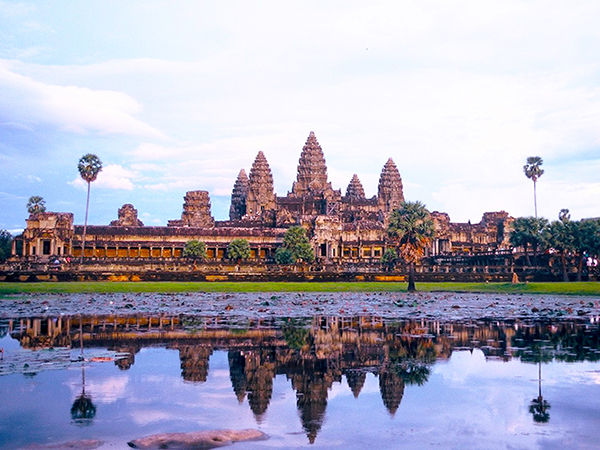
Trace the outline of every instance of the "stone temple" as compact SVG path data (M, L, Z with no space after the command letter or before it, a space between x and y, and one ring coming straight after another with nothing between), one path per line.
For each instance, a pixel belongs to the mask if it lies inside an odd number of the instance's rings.
M190 191L185 194L181 218L168 221L167 227L145 226L138 218L135 206L127 204L118 210L118 219L105 226L88 225L84 250L82 246L83 225L73 225L73 214L48 212L30 215L24 234L15 239L13 253L19 258L43 260L53 257L78 257L82 254L100 264L117 260L170 260L181 257L186 241L197 239L205 243L209 261L224 261L227 257L227 246L235 238L248 239L252 252L251 261L268 263L273 261L275 250L281 245L285 232L290 226L299 225L306 228L319 264L353 263L361 265L378 264L387 246L391 246L385 231L389 214L405 200L401 175L391 157L383 165L379 179L377 195L367 199L359 176L354 173L344 192L334 188L328 178L325 156L315 134L311 131L301 152L297 168L297 175L286 195L280 196L275 193L272 173L266 155L259 151L248 173L243 167L233 185L229 220L217 221L212 217L210 195L206 190ZM484 214L481 223L452 223L446 213L432 212L438 234L427 255L471 254L508 248L508 227L512 219L505 211Z

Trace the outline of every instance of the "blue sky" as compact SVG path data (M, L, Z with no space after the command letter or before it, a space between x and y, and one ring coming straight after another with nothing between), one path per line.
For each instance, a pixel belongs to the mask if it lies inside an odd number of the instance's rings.
M299 155L310 131L314 131L323 148L333 186L344 191L353 174L357 173L368 197L376 194L380 170L391 156L401 172L407 199L423 201L429 209L447 212L453 221L478 222L485 211L505 210L514 216L533 215L533 185L521 171L527 156L542 156L545 172L538 184L538 214L555 220L561 208L570 208L573 218L600 217L600 33L600 3L595 1L410 1L402 2L304 1L300 2L196 1L0 1L0 228L16 231L25 227L27 199L32 195L44 196L48 210L74 212L77 224L83 222L86 192L75 166L84 153L93 152L102 159L105 168L91 188L90 224L109 224L123 203L133 203L146 225L161 225L180 216L186 190L209 190L215 219L227 219L231 189L241 167L248 171L258 151L263 150L272 168L277 195L286 195L294 181Z

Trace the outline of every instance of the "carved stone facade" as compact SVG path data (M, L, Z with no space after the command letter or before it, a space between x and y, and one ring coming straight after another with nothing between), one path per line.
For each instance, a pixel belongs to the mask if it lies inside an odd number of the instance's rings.
M329 183L323 150L314 133L310 132L299 158L296 179L287 195L279 197L275 194L273 176L265 154L259 150L247 177L245 169L241 169L233 187L228 221L215 221L211 214L210 194L206 191L190 191L185 194L181 219L169 220L167 227L145 227L137 217L137 210L128 203L118 210L118 218L108 226L88 226L86 248L81 248L82 226L73 226L73 214L45 213L30 216L23 236L16 240L22 244L12 252L20 256L81 255L98 258L179 258L187 240L196 239L205 242L209 260L222 261L226 256L227 245L235 238L248 239L252 252L252 260L270 262L286 231L291 225L301 225L308 231L317 261L326 265L340 263L379 264L385 248L393 244L387 240L386 226L389 214L404 202L403 183L397 167L391 157L383 166L379 180L377 195L367 198L357 174L353 175L344 195ZM480 224L452 223L447 213L432 212L437 234L428 255L468 254L494 251L509 248L507 240L512 218L504 211L483 214Z
M263 152L259 151L250 171L248 193L246 200L246 213L249 218L255 219L260 218L269 212L274 210L276 197L274 191L273 178L270 167Z
M191 191L187 192L184 198L183 212L182 213L181 220L170 220L167 226L178 227L210 228L210 227L214 226L214 219L211 215L211 208L210 197L208 191L199 191Z
M129 227L139 227L144 226L143 222L138 219L138 212L132 204L124 204L118 211L118 220L110 222L110 226Z
M241 169L235 182L231 197L231 203L229 215L230 220L240 220L245 216L247 211L246 202L249 190L249 180L244 169Z
M365 199L365 193L362 184L359 179L357 174L354 174L347 188L346 193L346 198L356 200Z
M398 208L404 200L402 181L398 170L392 158L389 158L382 170L379 182L378 191L378 195L379 205L383 213L386 214Z

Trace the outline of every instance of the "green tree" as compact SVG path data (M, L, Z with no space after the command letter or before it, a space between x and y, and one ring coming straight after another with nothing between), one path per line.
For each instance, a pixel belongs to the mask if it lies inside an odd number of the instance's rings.
M233 239L229 244L227 250L227 257L232 260L239 261L247 259L251 256L251 251L249 243L246 239Z
M13 238L10 232L6 230L0 230L0 262L4 262L11 256L12 250L12 242Z
M537 209L536 186L537 180L543 175L544 171L541 167L543 163L543 159L538 156L531 156L527 158L527 164L523 168L524 172L527 177L533 181L534 189L534 204L535 216L537 219Z
M41 213L46 211L45 202L45 200L40 196L31 196L28 201L27 204L27 210L30 214L34 214Z
M559 220L550 223L547 229L547 239L549 247L559 252L561 260L562 276L564 282L568 282L569 278L567 272L566 255L574 250L574 224L570 220L569 209L562 209L559 215Z
M279 247L275 253L275 260L277 264L284 265L295 264L296 259L293 253L289 248Z
M597 257L600 253L600 221L593 219L583 219L573 224L574 250L578 256L578 262L577 281L582 281L583 264L588 257L595 256Z
M287 230L284 236L280 254L280 260L290 260L293 262L288 262L287 264L295 264L298 260L309 263L314 262L314 252L304 228L300 226L293 226ZM285 264L287 263L280 263L277 259L277 251L276 253L276 261L281 264ZM292 254L290 259L288 254Z
M198 240L191 240L186 242L183 252L183 256L195 260L204 260L206 257L206 247L205 243Z
M529 249L533 250L536 266L537 264L537 251L543 246L546 241L548 222L546 218L526 217L519 217L513 223L509 238L509 242L515 247L522 247L525 255L526 265L531 266L531 261L529 257Z
M398 255L395 249L393 248L387 248L383 254L381 258L381 263L385 265L388 269L392 269L394 267L398 260Z
M83 261L87 228L88 213L89 209L90 187L92 182L95 181L99 173L102 169L102 162L95 154L86 154L80 158L77 168L81 177L87 184L87 194L84 227L82 239L82 244L81 263Z
M412 292L416 291L414 276L414 266L423 257L425 250L430 244L435 234L434 223L424 204L418 201L413 202L403 202L399 209L392 211L387 229L388 236L395 244L398 250L398 254L403 261L409 265L408 291Z

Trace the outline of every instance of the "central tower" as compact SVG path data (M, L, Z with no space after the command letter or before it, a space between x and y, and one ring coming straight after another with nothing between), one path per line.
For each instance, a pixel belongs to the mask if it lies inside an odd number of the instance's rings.
M318 196L324 195L327 197L331 194L333 190L328 180L326 163L322 149L316 138L315 134L311 131L303 148L299 161L297 177L297 181L293 183L291 195L295 197Z

